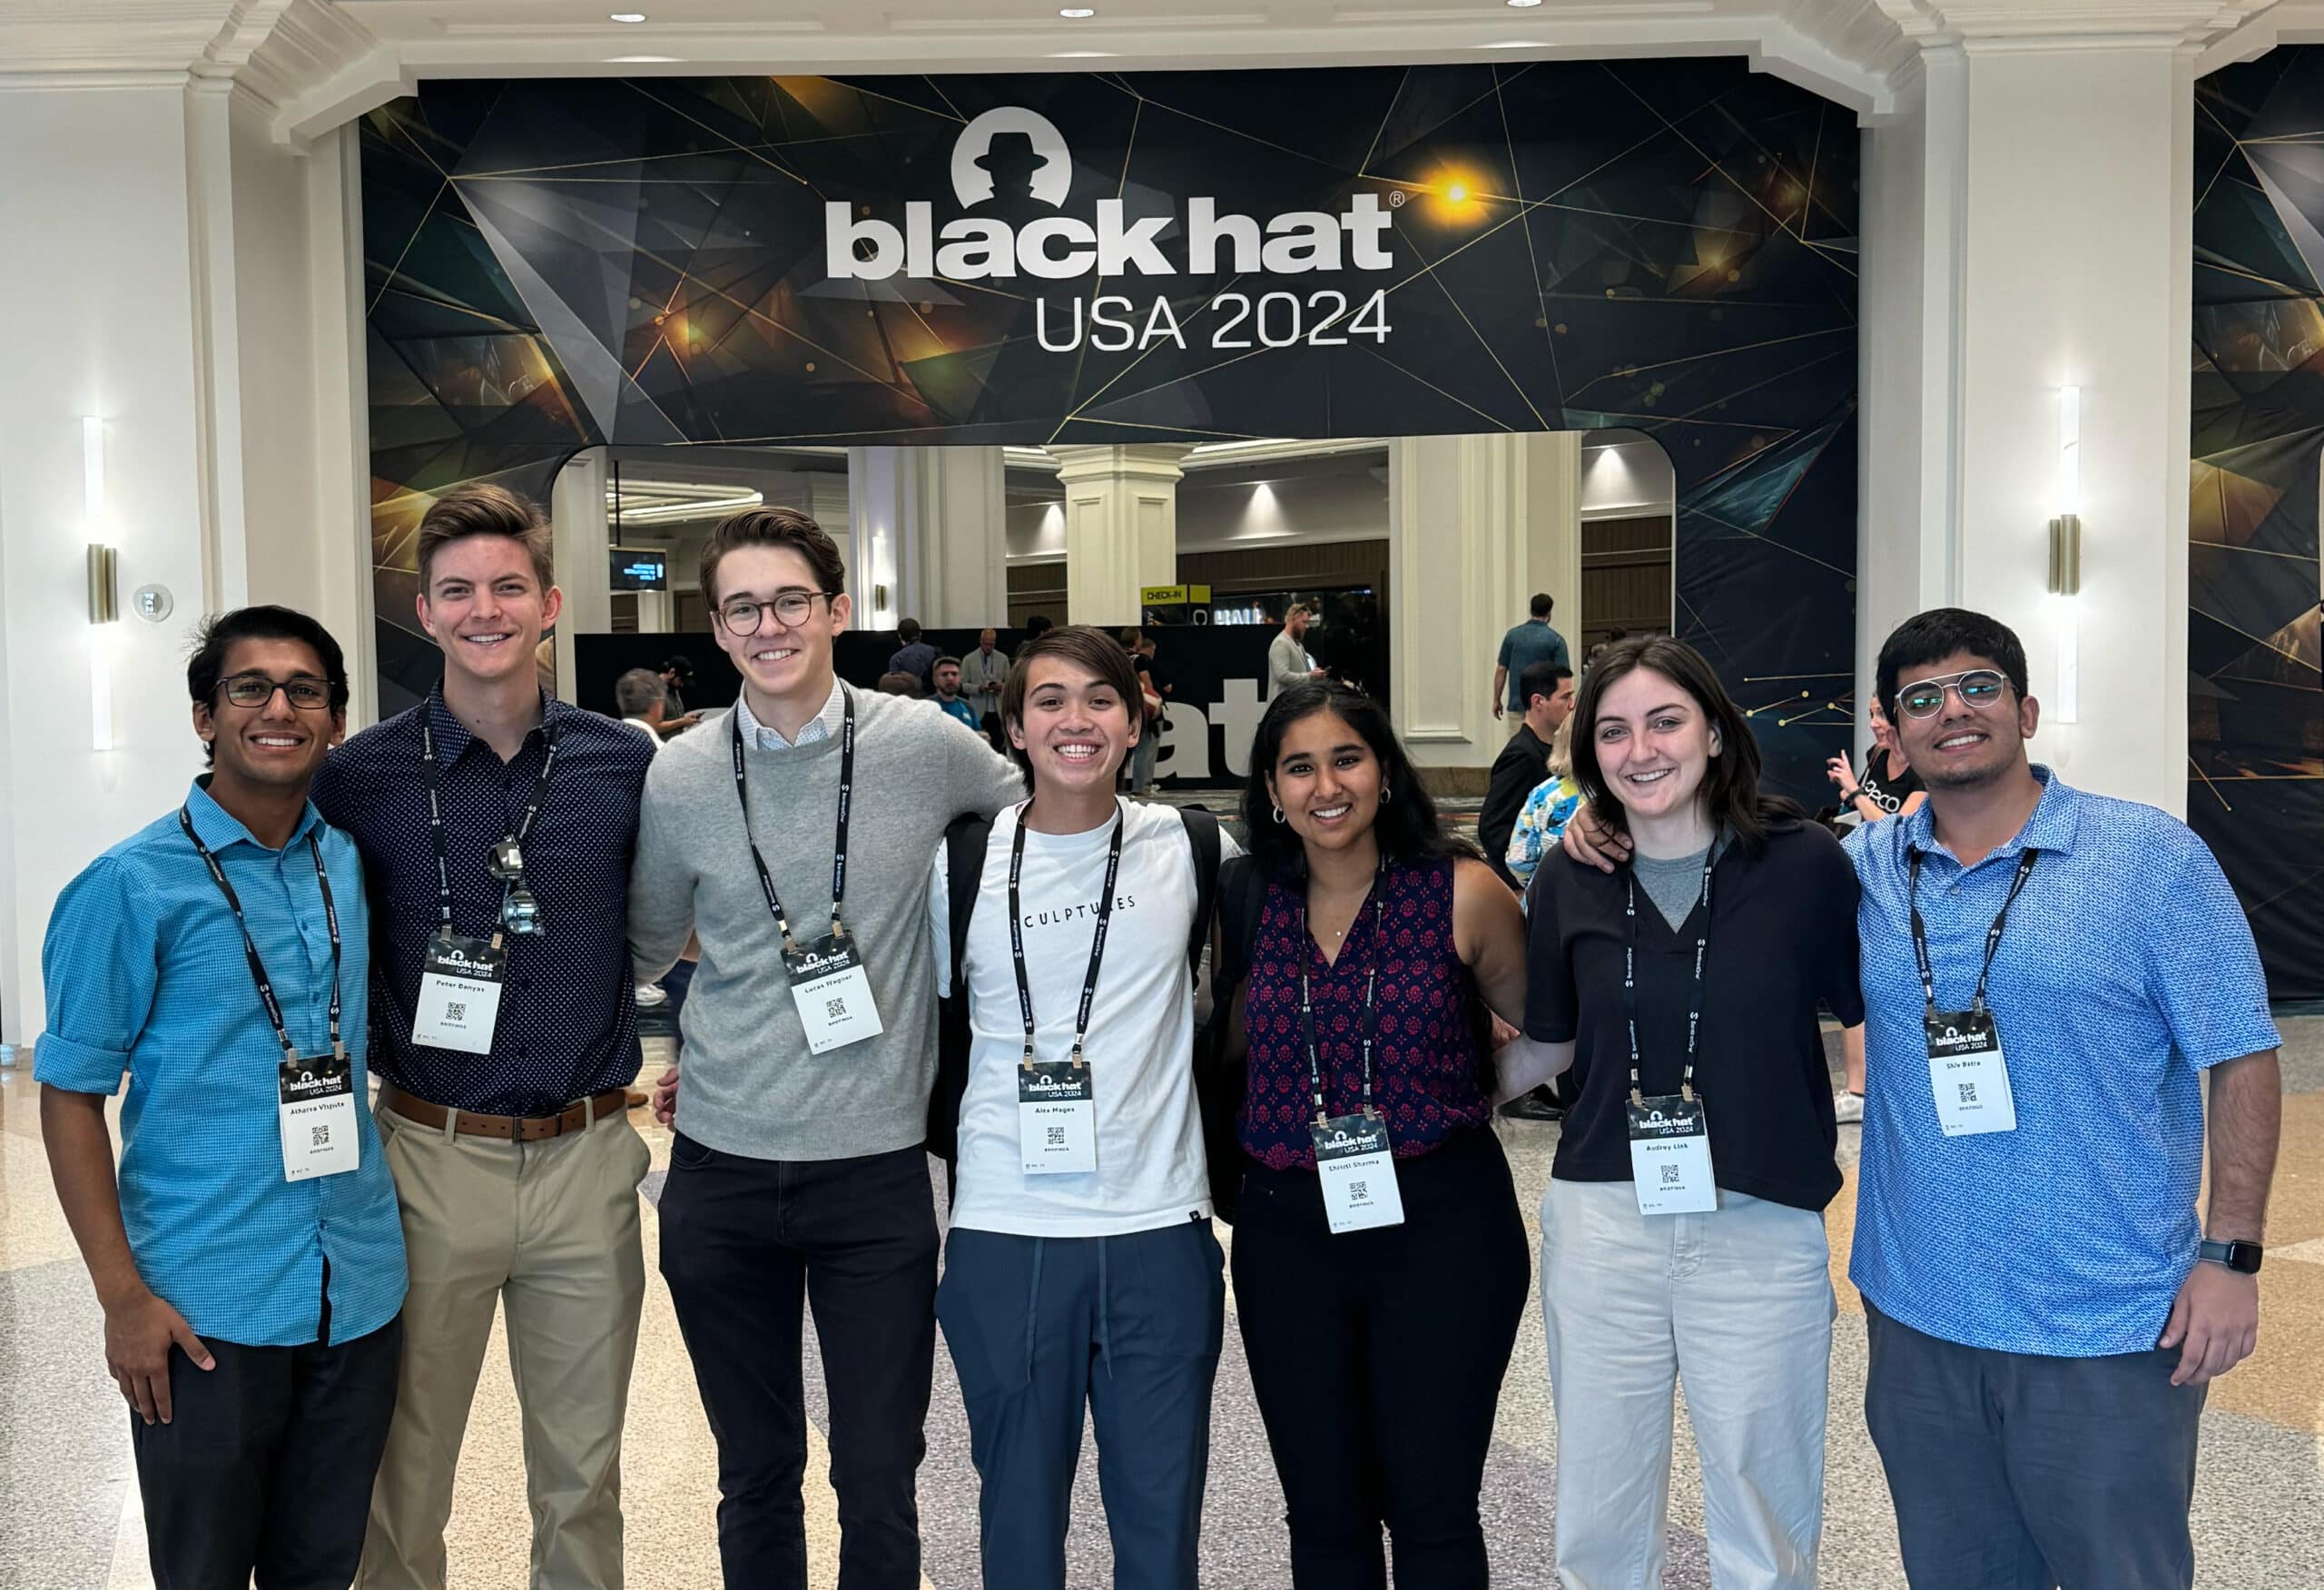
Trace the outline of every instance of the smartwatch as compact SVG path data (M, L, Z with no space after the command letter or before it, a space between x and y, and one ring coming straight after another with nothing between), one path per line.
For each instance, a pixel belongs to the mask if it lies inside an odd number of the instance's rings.
M2221 1241L2204 1239L2199 1242L2199 1259L2220 1264L2238 1273L2249 1275L2258 1274L2261 1267L2263 1249L2260 1244L2244 1240Z

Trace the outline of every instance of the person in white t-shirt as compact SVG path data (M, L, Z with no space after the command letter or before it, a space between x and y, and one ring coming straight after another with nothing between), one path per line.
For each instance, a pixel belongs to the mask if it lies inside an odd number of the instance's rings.
M615 689L615 700L621 720L642 732L658 751L662 746L667 690L660 676L643 667L627 670L616 679Z
M1225 1288L1193 1077L1194 1011L1187 951L1198 907L1196 848L1175 809L1117 798L1114 779L1141 731L1137 686L1128 654L1099 630L1070 626L1028 642L1002 692L1002 723L1031 779L1032 800L993 819L963 963L970 1035L967 1083L959 1106L954 1201L937 1313L962 1388L980 1489L982 1573L987 1590L1063 1590L1068 1506L1086 1406L1094 1420L1118 1587L1195 1590L1213 1379L1221 1346ZM945 856L940 852L931 893L940 981L950 994L951 934Z

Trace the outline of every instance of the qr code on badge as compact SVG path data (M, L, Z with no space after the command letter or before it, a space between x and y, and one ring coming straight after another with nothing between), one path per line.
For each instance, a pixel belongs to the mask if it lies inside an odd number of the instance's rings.
M833 997L826 1000L826 1014L828 1019L836 1021L844 1019L846 1015L846 1009L843 998Z
M1674 1164L1666 1164L1659 1167L1661 1184L1665 1186L1679 1186L1681 1180L1680 1168Z
M466 1005L464 1002L448 1002L446 1009L448 1022L458 1022L466 1020Z
M1977 1091L1975 1082L1965 1081L1957 1084L1959 1103L1965 1105L1974 1105L1977 1101Z
M1351 1201L1362 1201L1368 1199L1368 1182L1359 1180L1350 1182L1349 1194Z
M330 1140L330 1128L327 1123L311 1126L311 1146L315 1148L328 1147Z
M1063 1147L1066 1141L1066 1129L1062 1126L1053 1125L1046 1128L1046 1139L1049 1147Z

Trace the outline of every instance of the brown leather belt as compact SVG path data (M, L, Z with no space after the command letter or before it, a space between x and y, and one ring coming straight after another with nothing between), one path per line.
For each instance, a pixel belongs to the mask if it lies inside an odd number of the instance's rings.
M572 1104L557 1114L533 1118L517 1118L452 1110L419 1098L382 1081L379 1094L379 1105L423 1129L442 1131L448 1116L456 1116L456 1133L517 1142L532 1141L584 1131L594 1121L625 1115L628 1091L619 1087Z

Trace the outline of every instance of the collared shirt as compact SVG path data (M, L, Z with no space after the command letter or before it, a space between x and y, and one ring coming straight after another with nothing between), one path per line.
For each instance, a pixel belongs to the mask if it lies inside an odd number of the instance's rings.
M477 1113L537 1117L633 1081L642 1064L626 940L627 885L644 781L656 750L621 721L544 697L544 718L509 763L468 730L434 690L425 702L355 736L328 758L312 791L319 808L352 835L364 859L374 914L373 1063L380 1076L424 1100ZM557 735L557 761L524 854L527 884L540 900L545 933L507 937L506 978L489 1055L415 1044L410 1037L427 948L438 931L438 883L419 726L428 714L439 765L455 933L487 937L497 929L504 886L488 874L489 852L518 822L541 771L546 730Z
M1566 641L1546 620L1530 619L1506 632L1497 655L1497 666L1507 670L1505 710L1522 713L1528 705L1521 684L1523 669L1536 662L1549 662L1571 667L1571 661Z
M663 744L661 735L653 724L641 717L625 717L621 721L638 730L657 752Z
M2045 790L2022 833L1968 869L1934 838L1934 808L1861 827L1846 843L1858 873L1868 1077L1852 1280L1881 1311L1923 1333L1974 1348L2063 1357L2096 1357L2152 1348L2196 1256L2203 1129L2201 1070L2280 1044L2250 924L2210 851L2182 823L2152 807L2076 791L2036 765ZM1918 892L1941 1010L1968 1008L1989 932L2027 847L2040 852L1993 961L1988 1002L1998 1024L2017 1121L2015 1131L1945 1138L1935 1115L1907 903L1909 856L1924 853Z
M747 743L763 750L792 750L837 736L844 716L844 696L840 683L835 676L829 697L817 716L803 725L794 739L786 740L779 731L759 722L747 706L747 691L737 695L734 711Z
M997 647L988 657L980 646L961 657L961 695L980 699L980 711L997 711L1000 694L1011 667L1009 657Z
M67 1091L113 1095L127 1072L118 1182L122 1220L140 1277L202 1336L250 1346L295 1346L318 1340L328 1265L331 1341L349 1341L385 1326L401 1307L407 1271L395 1191L368 1105L364 1105L368 914L357 847L309 805L282 850L266 849L196 782L185 800L195 831L233 885L292 1041L302 1055L328 1053L332 961L328 923L307 835L319 838L341 930L342 1034L356 1067L358 1169L290 1183L284 1179L278 1114L281 1045L253 983L233 914L172 811L107 852L65 886L52 914L43 952L47 1027L36 1044L35 1079Z

